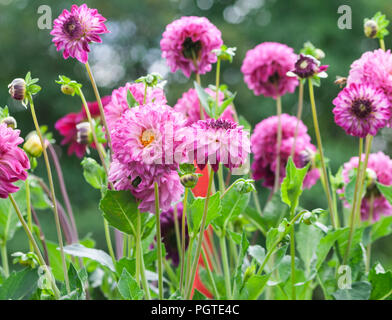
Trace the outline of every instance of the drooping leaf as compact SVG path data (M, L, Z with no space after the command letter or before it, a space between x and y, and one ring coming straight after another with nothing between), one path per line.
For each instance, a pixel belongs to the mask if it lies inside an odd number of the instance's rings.
M100 190L104 184L106 179L106 174L104 168L100 165L98 164L96 160L88 157L85 157L81 163L81 164L83 168L83 175L85 179L93 188L98 189Z
M121 276L118 282L118 289L122 297L127 300L138 300L142 299L144 293L143 292L139 286L134 278L128 272L124 267Z
M32 293L36 290L39 276L37 269L26 268L18 272L14 272L4 281L0 287L0 300L19 300L28 298Z

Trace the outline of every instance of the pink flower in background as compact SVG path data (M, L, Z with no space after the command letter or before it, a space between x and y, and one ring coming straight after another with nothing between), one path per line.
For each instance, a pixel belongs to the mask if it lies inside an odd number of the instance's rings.
M278 119L276 115L263 120L257 124L251 137L251 141L252 151L254 155L254 160L252 164L253 178L256 180L263 180L263 186L272 188L274 184L275 172L276 166L277 150L276 146L277 142ZM282 141L280 151L280 182L282 182L285 176L285 168L292 149L297 122L297 118L286 114L281 114L282 132ZM307 132L307 127L300 120L293 161L297 167L304 167L309 161L309 155L316 153L316 147L311 143L311 139ZM304 187L309 188L315 184L319 177L319 173L318 169L310 169L305 178L304 183Z
M105 115L110 131L114 126L118 119L119 120L124 112L129 109L127 97L129 92L131 93L139 105L143 105L144 103L145 85L142 83L126 83L126 85L117 89L113 90L111 98L111 102L105 106ZM146 104L153 103L162 105L166 105L167 102L165 94L163 90L159 88L154 88L148 87L147 90L146 100Z
M122 163L127 164L136 161L150 165L155 164L160 164L167 165L175 169L182 160L185 155L185 150L181 149L187 138L187 131L185 127L186 120L180 113L176 112L169 106L150 103L142 106L137 106L124 112L121 118L111 132L114 157Z
M124 164L115 159L112 161L109 174L109 180L113 182L116 190L130 190L136 199L140 201L139 208L142 212L148 212L155 213L154 181L158 183L159 190L160 208L163 210L169 210L172 204L179 201L184 191L184 187L182 185L178 174L175 170L171 170L168 166L153 165L149 165L140 162L134 161Z
M202 170L206 165L208 161L212 168L215 172L219 169L219 163L230 169L237 168L245 163L250 152L249 132L243 131L243 127L231 121L222 119L210 119L208 120L200 120L189 127L193 130L192 138L190 141L194 151L193 155L199 168Z
M18 145L22 143L23 139L19 137L20 131L9 128L3 122L0 126L0 198L7 198L9 194L16 192L20 189L12 183L22 180L26 180L28 175L26 171L30 168L29 160L26 154Z
M372 192L374 196L373 221L377 221L383 215L392 215L392 206L383 195L381 195L373 183L368 185L361 207L361 216L362 220L368 220L370 211L370 198ZM380 151L381 152L370 154L367 168L373 171L378 182L387 186L392 185L392 162L391 158ZM352 157L349 162L345 163L343 169L343 179L346 184L350 181L350 175L353 169L358 167L358 157ZM366 155L362 154L362 167ZM350 206L346 200L344 206L349 207ZM339 191L344 193L344 188Z
M357 84L353 83L342 90L337 97L332 101L335 106L333 110L335 117L335 122L347 132L348 134L359 137L364 138L369 134L375 136L380 128L385 127L391 116L391 109L388 100L381 89L376 89L369 85Z
M372 86L376 89L381 89L389 100L390 107L392 110L392 55L390 50L386 51L380 49L370 52L365 52L361 57L361 58L353 62L347 80L347 84L349 85L353 83L362 84L368 84Z
M162 57L166 59L171 71L174 72L178 69L182 70L185 76L190 77L191 73L205 74L211 70L211 65L217 61L216 54L211 51L220 48L223 44L221 37L221 33L206 17L200 17L191 16L183 17L174 21L167 26L160 44L162 53ZM193 59L197 61L194 63Z
M61 142L61 145L69 145L67 153L71 156L74 152L81 159L84 155L88 146L77 142L77 126L79 123L87 121L87 116L86 116L84 108L82 107L81 111L77 113L70 113L61 118L55 123L55 127L58 132L64 137ZM88 102L88 106L92 117L96 118L100 117L100 114L97 102ZM111 96L106 96L101 99L104 106L111 101ZM95 147L93 143L91 146Z
M271 97L276 98L285 94L294 92L295 89L299 83L297 78L287 76L287 73L295 68L295 63L297 60L297 55L295 54L293 49L283 44L272 42L265 42L256 46L255 48L248 51L242 65L241 70L244 75L244 80L248 87L253 91L255 95L263 95L267 97Z
M176 105L174 107L175 110L181 113L186 117L188 126L191 125L201 119L200 114L200 101L198 97L197 93L195 89L191 88L186 92L183 93L182 97L178 100ZM223 113L219 119L224 119L233 121L234 112L232 106L228 106ZM215 93L212 89L206 88L206 92L215 99ZM219 92L219 104L224 100L224 94L221 92ZM209 117L203 109L204 113L204 119L208 119Z
M307 78L320 74L320 78L323 75L320 73L324 73L323 76L325 77L328 75L324 72L328 69L327 65L320 66L320 62L314 57L310 55L308 55L300 54L297 61L296 61L294 70L292 70L292 73L300 78L304 79Z
M64 59L71 57L75 58L83 63L87 63L88 59L88 54L90 50L89 45L92 42L101 43L102 41L99 35L105 33L109 32L104 23L106 20L103 16L99 14L97 10L88 8L86 4L82 4L79 8L77 5L72 5L71 11L64 9L62 13L53 23L53 29L50 33L53 37L53 41L56 45L57 51L63 50L63 55Z

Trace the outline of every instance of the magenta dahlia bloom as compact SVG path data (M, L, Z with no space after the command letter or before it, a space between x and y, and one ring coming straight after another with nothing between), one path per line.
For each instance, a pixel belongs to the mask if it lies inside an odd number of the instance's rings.
M199 98L195 89L191 88L186 92L183 93L182 97L178 100L176 105L174 107L175 110L181 113L186 117L187 121L186 125L189 126L201 119L200 114L200 102ZM234 112L232 106L228 106L223 113L219 119L223 119L233 121ZM216 94L212 89L206 88L206 92L215 99ZM219 103L222 103L224 99L224 94L221 92L219 92ZM210 118L204 110L204 119Z
M70 113L61 118L55 123L55 127L58 132L65 138L61 141L61 145L69 145L67 153L71 156L74 152L78 158L82 158L86 152L87 145L79 143L77 140L77 124L87 121L87 116L83 107L78 113ZM88 106L92 117L96 118L100 117L100 113L99 108L97 102L88 102ZM106 96L101 99L104 106L111 101L111 96ZM95 147L95 145L93 144L90 146Z
M19 135L21 131L8 128L6 124L2 123L0 126L0 198L7 198L9 194L16 192L20 189L12 183L14 183L20 180L26 180L27 176L28 176L27 171L30 167L29 159L26 154L18 145L22 143L23 139Z
M63 55L64 59L71 57L75 58L83 63L87 63L88 59L88 54L90 50L89 45L92 42L101 43L102 41L99 35L105 33L109 32L104 23L106 20L103 16L99 14L97 10L88 8L86 4L82 4L79 8L77 5L72 5L71 11L64 9L62 13L53 23L53 29L50 33L53 37L53 41L56 45L57 51L63 50Z
M242 65L241 70L244 75L244 80L248 87L253 91L255 95L263 95L267 97L271 97L276 98L285 94L294 92L295 89L299 83L297 78L287 76L287 73L295 68L295 63L297 60L297 55L295 54L293 49L283 44L272 42L265 42L256 46L255 48L248 51Z
M273 188L275 176L275 172L277 163L277 140L278 120L278 116L272 116L263 120L257 124L251 137L251 141L252 151L254 155L254 160L252 164L253 178L256 180L263 180L263 187ZM292 149L297 122L297 118L286 114L281 114L282 140L280 151L280 182L282 182L285 176L285 168ZM311 143L311 139L307 132L307 128L301 120L299 124L293 160L297 167L304 167L309 161L316 151L316 147ZM319 173L318 169L310 169L305 178L304 183L304 187L309 188L315 184L319 177Z
M215 173L219 168L219 162L230 169L237 168L245 163L250 152L250 146L249 133L235 123L231 121L223 119L209 119L207 120L199 120L190 127L193 133L188 141L190 142L188 156L193 157L196 161L198 167L203 170L208 161Z
M217 55L211 51L220 48L223 44L221 37L221 33L207 18L203 17L187 16L174 21L167 26L160 44L162 52L162 57L166 59L171 71L174 72L178 69L182 70L185 76L190 77L191 73L205 74L211 70L211 65L217 61Z
M182 162L186 151L184 146L188 136L188 130L184 127L186 120L180 113L176 112L169 106L150 103L142 106L137 106L124 112L120 120L116 121L116 125L111 131L114 156L123 164L127 164L135 161L150 165L154 164L167 165L174 169L177 169L178 164Z
M335 122L349 134L353 136L364 138L369 134L375 136L380 128L385 127L391 116L391 109L388 100L381 89L376 89L370 85L353 83L342 90L337 97L332 101L335 106L333 110L335 117Z
M361 210L361 216L362 220L368 220L370 212L370 199L372 193L374 197L373 220L376 221L383 215L392 215L392 206L386 199L377 189L374 182L367 186L365 195L362 201ZM368 155L369 157L367 169L373 171L378 182L385 185L392 185L392 159L380 151L380 152ZM346 184L350 181L350 175L353 169L358 167L358 157L352 157L349 162L345 163L343 169L343 179ZM365 153L362 156L362 167L365 157ZM345 207L351 206L345 200ZM344 187L340 192L344 193Z
M171 170L168 166L154 165L149 165L135 161L124 164L116 159L111 164L109 175L109 180L113 183L116 190L130 190L136 199L140 201L139 208L142 212L148 212L155 213L155 205L154 182L158 182L160 206L160 209L164 211L169 210L173 203L180 201L182 195L184 191L184 187L182 185L178 174L175 170Z
M111 102L105 106L105 114L108 125L110 129L114 127L117 120L119 120L124 112L129 109L127 97L129 91L131 93L139 105L143 105L144 103L145 85L142 83L126 83L126 85L117 89L113 90L111 98ZM146 104L153 103L161 105L166 105L167 102L165 94L163 90L159 88L154 88L148 87L147 90L146 100Z
M292 73L302 79L309 78L314 76L317 75L320 77L326 77L327 75L325 71L328 69L328 65L326 65L320 66L320 62L314 57L310 55L308 55L300 54L297 61L296 61L294 70L288 74Z

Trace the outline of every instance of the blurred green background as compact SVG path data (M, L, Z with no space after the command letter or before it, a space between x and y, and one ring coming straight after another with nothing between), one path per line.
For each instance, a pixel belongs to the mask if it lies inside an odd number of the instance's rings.
M183 15L205 16L221 30L225 44L237 47L237 54L232 64L226 63L222 64L222 81L228 84L231 90L237 92L236 104L238 111L253 125L276 112L273 99L254 96L244 83L240 68L246 51L265 40L286 43L298 52L307 40L326 52L324 63L330 65L329 78L322 81L322 87L316 90L317 106L326 155L330 160L333 171L357 153L357 140L346 135L333 121L331 102L340 89L333 83L337 75L346 76L351 62L359 57L364 51L376 48L378 43L363 36L363 19L380 10L392 19L392 6L390 0L312 0L123 0L99 1L0 0L0 106L8 105L25 137L33 128L29 112L9 98L7 86L15 77L23 77L29 69L34 77L39 77L43 89L36 98L36 106L40 123L45 124L53 131L55 121L67 113L79 111L81 104L77 97L63 96L54 80L62 73L84 84L84 91L89 101L93 100L93 94L83 65L72 59L64 60L51 41L50 30L40 30L36 23L40 16L37 12L40 5L50 5L54 20L64 8L70 9L71 4L87 3L89 7L97 8L108 20L107 25L111 33L103 36L103 44L93 44L90 59L102 96L110 94L112 90L149 72L155 71L161 73L168 81L166 92L170 106L174 104L183 92L192 86L192 82L178 72L172 75L161 57L159 46L161 35L167 24ZM97 242L97 246L105 249L102 217L98 210L99 192L90 188L84 181L79 159L75 156L67 157L65 147L57 147L81 237L90 234ZM319 183L314 189L305 192L301 204L308 209L327 206ZM390 236L377 242L374 252L374 259L392 265L391 240ZM352 10L352 30L342 30L337 27L339 5L349 5ZM54 222L51 212L38 212L48 239L56 240ZM384 130L381 136L375 138L374 149L390 154L391 150L388 146L391 134ZM9 245L9 252L27 249L27 242L21 229ZM283 109L285 113L296 114L297 93L283 97ZM308 126L310 135L314 137L307 92L306 90L303 120ZM214 68L212 73L202 77L203 84L212 83L215 75ZM257 184L263 201L268 193ZM38 174L46 178L42 162L38 169ZM61 140L60 136L53 132L58 144ZM388 48L391 44L390 37L385 39Z

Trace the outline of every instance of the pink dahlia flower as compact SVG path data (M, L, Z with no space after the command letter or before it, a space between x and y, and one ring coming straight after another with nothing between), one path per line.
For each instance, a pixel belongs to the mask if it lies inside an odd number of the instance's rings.
M364 138L369 134L375 136L380 128L385 127L391 116L391 109L388 100L381 89L376 89L370 85L353 83L342 90L337 97L332 101L335 106L333 110L335 117L335 122L349 134L353 136Z
M87 121L87 117L84 108L82 107L81 111L77 113L70 113L61 118L55 123L55 127L58 132L65 138L61 141L61 145L69 145L67 153L71 156L74 152L81 159L84 155L88 146L77 142L77 126L79 123ZM100 114L97 102L88 102L88 106L92 117L96 118L100 117ZM110 102L112 96L106 96L101 99L103 106ZM94 147L94 144L91 146Z
M129 109L127 97L129 91L131 93L139 105L143 105L144 103L145 85L142 83L126 83L126 86L116 89L112 92L111 101L108 105L105 106L105 114L108 125L110 129L114 127L115 123L119 120L124 112ZM159 88L154 88L148 87L147 90L146 100L146 104L151 103L165 105L167 102L165 94L163 90Z
M371 52L367 52L362 55L361 58L352 63L347 82L348 86L353 83L367 84L371 85L377 89L381 89L389 100L391 110L392 108L392 55L390 50L386 51L379 49Z
M249 134L247 131L243 131L243 127L231 121L222 119L209 119L207 120L199 120L190 127L193 132L191 143L193 150L189 150L195 159L198 166L202 171L208 162L211 166L215 173L219 168L219 163L221 163L229 169L237 168L245 163L250 152L250 145Z
M23 142L23 139L19 136L20 132L19 130L14 130L3 123L4 124L0 124L0 198L7 198L9 194L14 193L20 189L12 183L22 180L26 180L27 176L27 170L31 167L26 153L17 146Z
M139 208L142 212L148 212L155 213L155 206L154 183L158 182L159 193L160 209L164 211L169 210L173 203L180 201L184 188L181 183L178 173L166 166L147 165L136 161L132 161L127 164L120 163L118 160L114 160L111 165L109 175L109 180L113 182L116 190L130 190L136 199L140 201Z
M211 51L220 48L223 44L221 37L221 33L206 17L200 17L191 16L183 17L174 21L167 26L160 44L162 52L162 57L166 59L171 71L174 72L178 69L182 70L185 76L190 77L191 73L205 74L211 70L211 65L217 61L217 55Z
M244 75L244 80L248 87L253 91L255 95L263 95L267 97L271 97L276 98L285 94L294 92L295 89L299 83L297 78L287 76L287 72L295 69L295 63L297 60L297 55L295 54L293 49L283 44L272 42L265 42L256 46L255 48L248 51L242 65L241 70Z
M185 155L185 148L187 137L187 128L184 127L186 120L180 113L176 112L169 106L150 103L142 106L137 106L124 112L120 120L117 121L116 125L111 132L114 157L124 164L130 163L134 161L151 165L167 165L176 170L179 163L182 162Z
M371 184L367 186L365 196L362 201L361 210L361 216L362 220L368 220L370 212L370 198L372 193L374 194L373 220L376 221L383 215L392 215L392 207L385 197L379 193L374 183ZM391 158L380 151L380 152L369 155L368 166L366 167L374 172L378 182L385 185L392 185L392 162ZM353 169L358 167L358 157L352 157L349 162L345 163L343 169L343 179L346 184L350 181L350 175ZM362 167L366 155L362 154ZM349 207L349 205L346 201L344 206ZM344 189L340 191L344 193Z
M251 137L251 141L252 151L254 155L254 160L252 166L254 180L263 180L263 187L273 188L275 176L277 153L277 140L278 120L278 116L271 116L257 124ZM286 114L281 114L282 140L280 151L280 182L282 182L285 176L285 168L292 149L297 122L297 118ZM293 160L297 167L304 167L309 161L309 157L316 152L316 147L311 143L311 139L307 132L307 128L301 120L299 124L295 150ZM310 169L305 178L304 183L304 187L309 188L315 184L319 177L319 173L318 169Z
M176 105L174 107L175 110L181 113L186 117L187 121L187 126L189 126L201 119L200 114L200 102L199 98L195 89L191 88L186 92L183 93L182 97L178 100ZM233 121L234 112L232 106L228 106L223 113L219 119L223 119ZM206 92L215 99L216 94L212 89L206 88ZM221 92L219 92L219 104L224 100L224 94ZM204 119L208 119L209 117L204 109Z
M88 59L89 45L92 42L101 43L102 41L99 35L105 33L109 32L104 23L106 20L103 16L99 14L97 10L88 8L86 4L82 4L79 8L77 5L72 5L71 12L65 9L62 13L53 23L53 29L50 33L53 37L53 41L56 45L57 51L63 50L63 56L66 60L69 56L75 58L83 63L87 63Z

